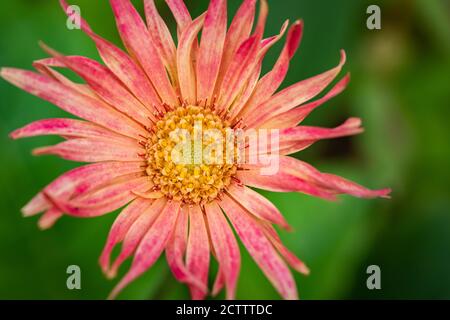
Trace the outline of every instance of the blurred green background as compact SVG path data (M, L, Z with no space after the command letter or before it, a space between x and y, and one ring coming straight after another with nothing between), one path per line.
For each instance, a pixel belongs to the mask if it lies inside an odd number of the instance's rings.
M450 298L450 150L449 146L450 126L450 1L440 0L341 1L327 0L269 0L270 10L267 35L276 34L285 19L305 19L305 33L300 50L292 62L285 86L328 69L337 64L340 48L346 49L349 58L344 70L352 72L352 82L346 91L313 114L306 123L321 126L335 126L351 115L363 118L366 132L358 137L321 142L297 156L322 170L343 175L373 188L393 187L392 200L363 200L345 197L335 204L298 194L266 194L282 211L295 229L293 233L281 232L286 245L306 261L312 271L309 277L295 275L302 299ZM77 165L54 157L34 157L29 154L32 148L57 142L54 137L46 137L15 141L8 139L8 132L37 119L64 116L62 111L0 80L0 141L0 299L104 299L117 281L108 281L102 276L97 260L116 214L87 220L65 217L50 230L41 233L36 226L36 218L22 219L19 209L44 186L60 174ZM31 61L45 57L37 43L39 39L67 54L80 54L98 58L94 45L81 31L66 29L66 19L56 0L16 0L0 2L0 65L31 69ZM153 268L126 289L120 297L126 299L168 299L189 298L188 289L173 279L163 258ZM243 249L243 262L237 297L241 299L276 299L280 298ZM111 9L107 1L74 0L82 9L82 14L97 32L119 44ZM66 267L72 264L80 265L82 272L82 290L69 291L66 287ZM366 9L369 4L379 4L382 12L382 31L366 29ZM382 290L369 291L366 287L367 266L380 265ZM207 9L207 0L186 1L194 17ZM161 13L174 30L174 21L163 1L157 1ZM281 48L282 42L265 59L265 71L269 70ZM233 14L241 1L229 0L229 9ZM133 1L142 10L141 1Z

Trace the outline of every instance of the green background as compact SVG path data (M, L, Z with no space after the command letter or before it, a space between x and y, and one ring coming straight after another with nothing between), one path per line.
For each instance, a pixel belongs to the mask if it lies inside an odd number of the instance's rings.
M449 110L450 90L450 1L428 0L382 1L336 0L269 0L270 12L266 35L276 34L285 19L305 19L305 33L300 50L292 62L285 86L328 69L337 64L340 48L346 49L349 58L344 71L352 71L352 82L346 91L313 114L306 123L321 126L336 126L349 116L362 117L367 132L357 137L321 142L297 156L322 170L343 175L373 188L393 187L392 200L362 200L344 196L336 204L299 194L266 194L282 211L295 229L293 233L281 232L286 245L306 261L312 271L309 277L295 275L301 298L312 299L450 298L450 187ZM15 141L8 139L8 132L37 119L64 116L63 111L0 80L0 299L104 299L116 282L103 278L97 260L116 213L89 220L64 217L50 231L38 231L35 218L22 219L19 209L44 186L60 174L77 165L54 157L32 157L30 149L59 141L52 136ZM65 26L66 18L56 1L17 0L0 2L0 65L31 69L31 61L45 57L37 43L39 39L67 54L79 54L98 58L94 45L81 31L69 31ZM153 268L127 288L119 297L126 299L172 299L189 297L187 288L173 279L163 258ZM238 299L275 299L280 298L243 249L243 262L237 295ZM74 0L82 9L82 14L97 32L119 44L111 9L106 0ZM382 11L382 30L369 31L366 27L366 9L369 4L378 4ZM72 264L80 265L82 272L82 290L69 291L66 287L66 267ZM367 266L380 265L382 290L369 291L366 287ZM206 10L207 0L186 1L194 17ZM269 70L281 49L281 44L272 49L265 62L265 71ZM161 13L173 29L173 19L163 1L157 1ZM229 11L234 13L240 1L229 0ZM142 3L134 1L141 11ZM129 265L121 269L123 275Z

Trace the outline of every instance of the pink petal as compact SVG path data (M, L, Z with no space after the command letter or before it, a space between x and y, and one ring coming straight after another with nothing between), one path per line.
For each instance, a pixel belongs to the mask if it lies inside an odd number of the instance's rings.
M170 82L165 68L157 49L152 42L151 37L146 27L139 14L129 0L109 0L113 10L120 35L125 45L132 56L137 60L144 70L161 98L164 102L173 106L177 105L176 93Z
M10 68L5 68L1 70L1 76L8 81L26 91L58 106L62 109L83 119L88 120L130 137L137 138L141 135L146 135L146 130L128 117L108 106L87 96L81 94L68 87L57 82L56 80L28 71Z
M248 113L253 111L258 105L271 97L279 87L284 80L289 68L290 61L298 48L303 34L303 21L296 21L291 27L288 33L285 45L273 69L260 80L252 98L248 103L246 108Z
M76 83L72 81L63 75L52 68L53 67L66 68L66 66L55 58L48 58L39 60L33 62L33 66L36 70L42 74L50 77L56 80L62 84L82 94L90 97L95 99L99 98L87 84L82 84Z
M150 229L145 235L136 251L132 265L129 271L112 292L110 296L111 299L115 297L122 289L153 265L161 254L165 247L172 233L175 226L180 206L180 202L174 201L169 201L166 205L161 213Z
M305 275L309 275L310 271L308 267L297 257L283 245L275 229L268 223L261 224L265 230L265 234L285 260L292 268L301 273Z
M85 20L81 18L81 28L95 43L102 59L108 67L130 90L149 110L154 110L155 106L159 105L161 101L153 87L144 72L128 55L111 43L94 33ZM61 5L67 14L68 3L64 0L60 0Z
M259 224L241 207L227 196L219 203L229 218L241 240L255 261L269 280L274 286L284 299L297 299L297 291L295 282L290 271L265 235L263 230Z
M132 191L136 189L147 189L151 184L147 176L141 177L124 177L123 181L103 188L88 194L81 196L69 201L48 196L48 200L57 208L69 215L80 217L91 217L98 216L117 210L137 197Z
M166 258L169 266L175 278L180 282L189 284L191 287L196 286L200 290L207 291L207 288L201 281L194 277L186 267L185 262L185 256L187 244L188 232L188 207L185 206L180 208L179 216L176 225L174 232L166 247Z
M189 208L189 234L186 252L186 266L188 271L197 279L202 283L203 287L207 287L209 264L210 256L208 235L202 211L199 206L194 206ZM198 288L197 286L190 286L191 295L193 300L199 300L204 299L207 292Z
M192 19L188 10L186 6L183 1L184 0L166 0L166 2L173 14L177 23L180 33L184 31L184 30L192 21Z
M130 161L134 162L143 160L140 154L145 152L145 150L137 144L123 145L125 144L118 144L115 140L107 139L84 139L73 139L59 143L59 144L52 146L38 148L33 150L33 155L56 155L64 159L79 162L91 162L114 161Z
M258 218L281 226L286 229L290 229L289 225L284 218L277 208L267 199L258 193L249 188L235 184L231 184L228 188L229 195L237 202L241 204L244 208Z
M118 270L122 263L129 257L130 257L138 246L144 236L150 229L152 225L156 220L166 205L168 201L164 198L155 201L143 211L141 213L137 219L133 223L127 232L123 240L122 248L120 254L116 259L107 273L108 277L112 278L116 276Z
M144 0L144 7L148 30L151 36L153 42L159 53L170 76L172 83L176 86L178 86L177 68L176 61L176 48L171 33L163 19L159 14L155 5L154 0Z
M143 172L142 162L132 163L134 162L108 162L102 163L92 164L76 168L62 175L44 188L44 191L35 196L22 210L23 214L26 216L34 215L49 208L51 206L44 193L54 198L66 200L70 198L85 194L112 181L118 177L134 173Z
M305 126L301 126L280 130L279 134L280 136L280 141L316 141L324 139L330 139L337 138L359 134L363 132L363 130L361 127L361 120L358 118L350 118L340 126L331 129L327 128Z
M209 204L205 207L212 244L218 261L220 271L212 293L217 294L221 287L221 283L225 283L227 288L227 299L232 300L235 298L236 286L240 270L241 261L240 256L239 247L232 231L228 223L219 206L214 202Z
M212 101L214 88L219 71L223 50L226 35L227 19L227 0L211 0L208 9L205 19L197 60L197 66L196 70L197 76L197 99L204 101Z
M268 119L276 115L287 111L313 98L325 89L333 80L341 70L346 60L345 52L342 49L341 54L341 59L338 66L328 71L321 74L300 82L289 87L276 94L266 101L262 103L257 107L258 113L253 116L248 118L248 126L257 128Z
M254 90L258 82L261 71L262 63L266 55L270 48L278 42L283 36L287 29L289 22L290 21L286 21L282 26L279 34L268 39L263 40L262 42L256 59L257 63L253 69L250 73L250 79L247 85L248 87L244 89L242 96L238 97L236 103L231 108L229 117L234 120L238 119L246 119L247 109L245 107L249 100L254 94Z
M111 253L114 247L119 243L123 241L130 228L136 220L140 216L148 209L153 202L148 200L138 198L129 204L119 215L114 222L109 233L107 240L99 260L101 266L104 273L107 274L110 267L110 259Z
M274 128L283 129L297 126L301 122L314 110L339 94L344 91L348 84L350 80L350 75L348 74L340 81L323 97L317 100L286 112L278 115L270 119L261 126L261 128L271 129Z
M199 17L185 28L181 35L177 52L177 62L179 73L180 88L183 100L187 100L189 104L194 104L197 102L196 87L196 79L195 70L193 62L193 46L196 42L197 36L203 25L204 21L204 15Z
M55 208L52 208L48 210L39 218L38 225L41 230L45 230L50 228L55 224L57 220L63 216L63 213L59 210Z
M260 45L263 34L268 13L268 8L266 0L262 0L258 24L255 33L241 44L235 54L226 72L221 86L220 95L220 105L223 110L227 110L236 97L242 90L242 88L248 80L254 70L257 66L259 62L257 58L260 50Z
M87 82L97 95L101 97L106 102L121 112L127 115L132 119L146 126L150 126L150 122L148 109L137 100L122 84L109 69L105 67L96 61L85 57L77 56L71 56L65 57L47 46L43 45L45 50L63 63Z
M255 167L255 168L238 172L237 177L243 184L260 189L276 192L299 192L329 200L335 200L334 194L320 187L310 183L298 177L295 172L291 172L290 168L285 168L282 159L284 158L280 158L280 168L277 174L271 175L261 175L260 168Z
M130 144L137 143L136 139L131 139L114 133L107 129L86 121L71 119L62 119L55 118L51 119L45 119L34 122L14 131L10 135L11 138L16 139L46 135L56 135L77 138L105 138L115 140L119 143L123 144L125 143Z
M387 197L390 193L390 189L375 190L373 191L363 187L357 184L334 175L322 173L310 165L294 158L285 156L280 156L279 160L280 172L275 176L266 176L273 179L275 186L277 180L285 176L291 178L299 179L308 185L312 188L316 188L332 194L347 194L363 198ZM255 177L255 174L260 170L252 169L248 171L243 171L239 173L244 183L250 182L250 185L261 183L263 185L265 180L264 176Z
M220 88L221 85L226 72L236 52L243 42L247 39L251 32L256 9L256 0L244 0L232 21L226 36L223 55L218 79L216 87Z

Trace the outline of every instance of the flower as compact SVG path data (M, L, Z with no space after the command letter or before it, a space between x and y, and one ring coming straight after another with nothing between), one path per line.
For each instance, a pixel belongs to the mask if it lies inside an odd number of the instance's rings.
M289 64L301 41L303 22L298 20L288 29L288 20L282 27L279 35L263 38L268 9L266 0L260 0L259 17L252 32L257 0L244 0L227 30L227 0L211 0L206 12L193 20L182 0L166 0L177 22L178 40L176 45L153 0L145 0L146 25L129 0L110 0L120 34L128 54L95 33L85 21L81 19L81 28L94 42L105 65L85 57L63 55L44 45L51 58L35 61L34 66L39 73L3 67L0 74L4 79L82 119L52 119L36 121L10 134L13 139L42 135L58 135L65 139L59 144L34 150L35 155L53 154L69 160L92 163L67 172L48 185L23 208L24 216L32 216L44 212L39 221L40 228L49 228L64 215L79 217L94 217L125 207L114 222L100 258L100 265L107 276L114 277L123 262L133 255L133 262L128 272L113 290L111 297L115 297L123 288L152 266L164 251L170 268L176 279L188 285L193 299L203 299L208 293L208 273L211 253L217 260L219 267L212 293L217 295L225 286L227 299L234 299L240 268L240 252L232 227L258 265L283 298L297 299L297 289L288 265L301 273L308 274L307 266L283 245L273 224L289 229L289 225L274 205L250 187L277 192L299 192L333 201L338 193L364 198L387 197L391 190L372 191L335 175L320 172L308 164L286 155L303 150L320 140L357 134L362 131L360 119L351 118L339 127L331 129L299 125L312 111L344 90L349 81L349 75L345 76L322 98L309 102L328 87L341 71L346 58L343 50L337 67L277 92L287 72ZM276 129L278 140L270 143L270 153L257 149L250 152L249 145L238 146L233 138L231 142L231 154L236 155L243 151L245 156L276 155L277 170L268 175L262 173L263 161L213 163L196 157L209 147L205 140L216 142L216 146L223 146L223 141L212 136L207 139L198 132L198 127L221 134L254 129ZM283 37L287 30L285 45L273 69L260 78L262 61L268 50ZM190 147L192 140L175 134L178 129L200 141L199 149L188 149L188 162L175 162L180 141ZM85 84L74 83L56 71L54 67L68 68L84 79ZM121 251L111 264L111 251L120 243ZM65 0L60 0L67 13L69 8Z

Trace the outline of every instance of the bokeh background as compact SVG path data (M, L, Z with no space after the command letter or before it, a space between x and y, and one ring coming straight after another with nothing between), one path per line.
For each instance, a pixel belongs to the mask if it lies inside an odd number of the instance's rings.
M331 68L338 62L340 48L345 48L349 57L344 71L352 71L352 82L345 92L315 112L308 120L308 125L335 126L351 115L363 118L367 132L357 137L321 142L297 156L323 170L343 175L373 188L393 187L392 200L365 200L343 197L335 204L298 194L265 194L282 210L296 231L281 233L286 245L306 261L312 271L309 277L295 275L303 299L387 299L450 298L450 148L450 1L442 0L337 1L331 0L271 0L267 35L277 33L284 19L305 19L305 33L300 50L292 62L285 86ZM65 171L78 165L53 157L32 157L29 152L34 148L59 141L52 136L12 142L7 136L12 130L37 119L64 116L63 111L0 80L0 299L104 299L116 283L103 278L97 261L115 214L87 220L64 217L50 230L43 232L36 227L36 218L22 219L19 209L42 187ZM37 44L40 39L66 54L80 54L98 58L94 45L81 31L66 29L66 17L55 0L16 0L0 2L0 65L31 69L31 61L46 57ZM173 279L163 258L154 267L126 289L120 299L168 299L189 298L188 289ZM242 249L243 261L237 297L241 299L276 299L280 298L246 252ZM73 0L96 31L119 44L119 40L110 7L106 0ZM72 264L80 265L82 272L82 290L69 291L66 287L66 267ZM366 7L371 4L380 5L382 12L382 31L366 29ZM367 266L380 265L382 290L369 291L366 287ZM186 1L194 17L207 9L207 0ZM281 50L281 42L265 59L265 71L269 70ZM160 0L157 6L174 31L174 21L166 5ZM234 12L241 1L229 0L229 11ZM133 1L142 12L142 1Z

